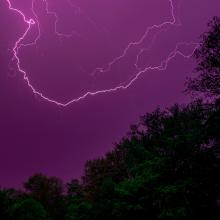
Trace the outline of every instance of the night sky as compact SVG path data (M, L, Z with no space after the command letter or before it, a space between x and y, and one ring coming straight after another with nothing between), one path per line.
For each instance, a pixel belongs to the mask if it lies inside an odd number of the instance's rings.
M200 41L199 37L207 28L207 22L215 15L220 15L220 0L214 0L76 0L0 0L0 122L0 185L9 187L20 186L28 177L36 172L42 172L48 175L55 175L66 181L80 176L83 171L83 166L86 160L97 158L113 148L115 142L119 141L129 129L129 125L137 122L140 116L158 106L165 107L177 102L182 104L190 99L183 92L186 78L191 76L195 63L191 55ZM34 24L28 25L30 18Z

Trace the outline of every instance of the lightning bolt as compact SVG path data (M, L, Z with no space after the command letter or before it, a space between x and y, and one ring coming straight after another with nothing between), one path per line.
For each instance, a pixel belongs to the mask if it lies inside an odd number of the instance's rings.
M20 10L18 8L14 8L11 3L11 0L6 0L9 9L23 18L23 22L27 25L26 29L22 35L16 41L12 50L13 52L13 60L15 60L17 70L22 74L24 80L33 93L41 98L46 101L62 107L66 107L74 103L78 102L91 96L95 96L99 94L103 94L115 92L119 90L123 90L127 89L134 84L137 79L143 74L151 70L164 71L166 70L169 63L178 55L186 59L191 58L200 44L191 42L190 43L182 42L178 43L174 49L174 50L170 52L166 58L162 60L158 66L147 66L143 68L138 67L138 62L140 57L145 51L149 49L144 47L140 49L136 57L136 61L134 65L137 71L130 79L125 82L121 83L117 86L112 88L94 91L94 92L89 91L82 95L65 103L59 102L46 96L39 91L34 88L29 79L25 70L21 68L21 64L18 51L22 47L35 45L40 37L40 24L37 15L34 10L34 4L35 0L32 0L32 11L35 18L27 19L25 14ZM92 73L92 75L99 73L106 73L110 71L114 65L124 58L125 58L129 50L136 46L140 46L146 39L151 31L156 30L161 30L164 28L171 26L180 25L177 21L175 14L175 10L173 0L168 0L170 5L171 19L157 25L156 24L147 28L145 32L138 41L130 42L127 46L123 51L121 55L115 58L107 64L105 68L100 67L95 69ZM56 12L49 10L49 5L47 0L42 0L45 4L47 14L53 15L55 19L55 34L60 37L72 37L76 32L74 31L69 34L64 34L59 32L57 26L58 21L59 23L59 18ZM22 43L34 25L37 25L38 30L38 34L34 41L30 43L26 44ZM193 46L193 50L188 54L181 52L180 48L182 45ZM69 0L68 0L69 4L76 10L81 10ZM94 24L94 22L88 18L90 22Z

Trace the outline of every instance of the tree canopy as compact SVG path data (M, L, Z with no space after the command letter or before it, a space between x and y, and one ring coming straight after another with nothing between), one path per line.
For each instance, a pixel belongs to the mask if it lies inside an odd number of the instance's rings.
M195 53L195 57L197 62L197 66L195 70L199 75L193 79L191 78L188 82L188 87L189 91L193 91L197 92L202 93L209 96L215 96L219 97L220 93L220 17L215 17L208 23L209 30L201 36L201 44L198 48Z

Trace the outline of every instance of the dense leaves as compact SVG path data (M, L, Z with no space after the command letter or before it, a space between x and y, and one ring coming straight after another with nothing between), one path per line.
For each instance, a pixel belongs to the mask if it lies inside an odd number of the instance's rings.
M28 199L24 199L20 201L14 203L9 209L9 217L10 219L23 220L46 220L47 218L47 214L42 205L38 202L30 198Z
M198 64L196 70L199 74L199 76L193 79L190 79L188 83L188 89L191 91L201 92L209 96L219 96L220 94L220 18L218 17L214 17L208 25L210 29L209 31L202 35L202 38L201 45L197 50L195 54L195 57Z
M39 201L44 207L48 213L51 218L56 219L62 219L65 205L64 196L63 198L64 187L62 181L55 177L47 177L39 173L40 174L36 174L28 179L28 181L24 183L24 187L26 192L33 198L37 201Z

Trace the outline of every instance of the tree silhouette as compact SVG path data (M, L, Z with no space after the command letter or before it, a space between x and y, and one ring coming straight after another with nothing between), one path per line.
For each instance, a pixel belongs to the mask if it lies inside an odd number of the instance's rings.
M199 73L198 77L188 80L188 89L191 91L201 92L209 96L220 96L220 17L215 17L208 23L209 31L203 34L202 37L201 46L196 50L195 57L197 62L197 66L195 70Z
M48 218L47 214L41 203L31 198L27 198L20 201L15 202L9 209L9 219L24 220L47 220Z
M62 217L65 204L63 197L64 188L63 184L61 180L55 177L48 177L40 173L32 176L24 183L24 186L26 190L26 192L28 192L30 196L41 203L49 214L53 219L59 219Z

